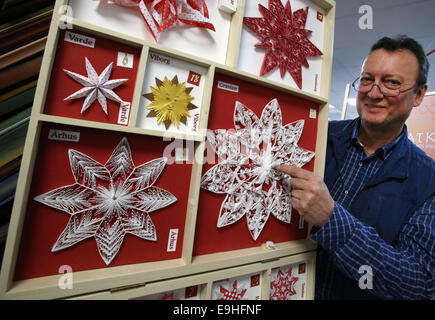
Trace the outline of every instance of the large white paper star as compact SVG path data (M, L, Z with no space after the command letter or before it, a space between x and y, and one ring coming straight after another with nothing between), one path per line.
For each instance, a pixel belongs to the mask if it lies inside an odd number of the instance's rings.
M167 206L178 200L171 193L163 189L153 186L167 163L167 158L160 158L152 160L137 167L133 163L129 144L125 136L115 149L104 166L88 156L71 148L68 153L71 167L75 180L75 184L61 187L33 198L37 201L54 208L68 213L71 217L66 227L52 248L53 252L68 248L83 240L91 237L95 238L101 258L109 265L120 249L126 234L131 234L146 240L157 241L156 229L148 213Z
M314 155L312 151L305 150L297 146L304 124L304 120L296 121L283 126L281 110L277 99L273 99L264 107L260 120L252 110L237 101L234 114L234 126L236 130L218 129L207 133L208 141L219 158L220 163L214 166L202 176L201 187L214 193L227 194L220 210L217 226L222 227L232 224L246 216L249 232L255 241L263 229L271 213L277 219L286 223L290 223L291 215L290 192L290 177L275 170L274 167L280 164L287 164L301 167L310 161Z
M111 74L113 62L112 61L99 76L86 56L85 61L87 73L87 77L81 75L64 69L65 72L72 78L85 87L68 96L64 100L76 99L86 97L82 106L81 113L87 110L93 103L97 99L106 115L108 115L107 104L106 98L116 102L119 102L122 106L125 102L112 90L128 80L129 79L119 79L109 80Z

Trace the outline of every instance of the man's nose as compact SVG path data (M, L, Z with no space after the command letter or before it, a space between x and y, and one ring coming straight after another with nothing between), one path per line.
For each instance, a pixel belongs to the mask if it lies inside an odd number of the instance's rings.
M375 83L367 94L371 99L376 99L383 98L384 96L379 85Z

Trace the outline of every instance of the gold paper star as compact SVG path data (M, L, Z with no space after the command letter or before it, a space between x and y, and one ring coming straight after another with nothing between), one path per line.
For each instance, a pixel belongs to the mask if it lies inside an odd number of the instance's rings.
M194 87L186 88L186 82L179 83L178 79L176 74L170 82L166 76L163 81L155 77L156 87L150 86L152 93L144 94L143 96L153 102L146 108L151 110L146 117L157 117L157 122L159 125L163 121L167 130L171 124L176 125L178 129L180 122L187 125L187 117L190 117L189 111L198 108L190 102L195 98L189 94L193 89Z

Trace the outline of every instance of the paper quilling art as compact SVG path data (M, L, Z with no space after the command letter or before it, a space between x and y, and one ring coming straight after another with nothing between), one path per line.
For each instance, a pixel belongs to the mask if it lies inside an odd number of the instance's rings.
M104 2L112 3L123 6L137 7L140 11L154 39L158 41L161 33L171 27L178 21L191 26L209 29L209 30L216 31L209 17L208 9L204 0L104 0Z
M244 17L244 25L256 35L261 41L254 46L265 50L265 55L260 71L260 77L279 67L281 78L288 71L299 88L302 89L302 66L309 68L307 57L321 56L322 52L308 39L312 31L305 29L309 7L292 12L289 0L284 7L281 0L269 0L267 9L262 4L258 4L259 10L263 17Z
M147 117L157 117L157 123L159 124L163 122L167 130L172 123L179 128L180 122L187 126L187 117L191 117L189 111L198 108L190 102L195 98L189 94L193 89L193 87L186 88L186 82L179 83L176 75L170 82L166 76L163 81L155 77L156 87L151 86L151 93L145 94L143 96L153 102L146 108L151 110L147 115Z
M218 294L216 295L218 296L217 300L244 300L245 293L246 293L248 289L243 285L239 287L238 284L237 280L234 280L233 284L232 282L231 288L227 288L230 286L228 285L220 285Z
M153 241L157 240L156 228L148 214L175 202L177 198L169 192L154 185L167 163L167 158L162 157L137 166L133 163L130 146L125 136L120 142L104 165L98 162L87 155L72 149L68 151L70 164L76 183L55 189L34 198L38 202L66 213L71 216L67 225L52 248L52 252L63 250L91 237L95 238L100 256L108 266L121 248L126 233L143 239Z
M301 167L310 161L314 157L314 152L302 149L297 144L301 136L304 125L304 119L283 125L281 110L277 99L273 99L264 108L260 118L250 109L237 101L234 112L234 129L229 130L221 129L207 132L208 141L219 159L219 163L215 165L204 174L201 181L201 187L212 192L220 194L227 194L221 206L217 223L217 227L224 227L234 223L246 216L248 229L253 239L257 239L271 214L277 219L288 224L291 220L290 187L290 177L273 169L280 164L286 164Z
M76 99L85 97L81 111L81 113L85 112L97 99L105 114L108 115L107 104L107 98L113 101L118 102L123 106L124 101L112 90L129 80L127 79L115 79L109 80L111 74L113 62L110 63L99 76L86 56L85 61L87 77L68 70L63 69L70 77L82 85L83 85L83 88L68 96L64 100Z
M292 268L290 268L285 272L278 268L277 278L270 282L270 290L271 288L270 299L273 300L290 300L291 297L297 294L295 286L299 278L292 274Z

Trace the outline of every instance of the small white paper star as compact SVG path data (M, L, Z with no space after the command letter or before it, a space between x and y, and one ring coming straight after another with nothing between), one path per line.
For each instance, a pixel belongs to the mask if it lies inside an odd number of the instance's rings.
M106 98L119 103L123 105L125 102L112 90L128 80L129 79L120 79L108 80L111 74L113 62L112 61L99 76L86 56L85 58L86 67L87 73L87 77L78 74L65 69L64 70L70 77L84 86L85 87L68 96L64 100L76 99L79 98L86 97L82 106L81 113L87 110L93 103L97 99L106 115L108 115Z

